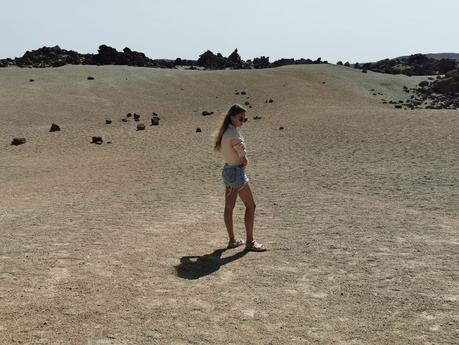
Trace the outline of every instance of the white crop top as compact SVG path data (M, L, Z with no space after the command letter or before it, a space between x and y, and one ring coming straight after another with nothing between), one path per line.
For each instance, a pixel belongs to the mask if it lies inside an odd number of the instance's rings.
M230 123L228 127L222 136L220 153L221 152L225 161L229 165L240 165L240 158L246 156L246 150L243 136L240 134L239 129L231 124Z

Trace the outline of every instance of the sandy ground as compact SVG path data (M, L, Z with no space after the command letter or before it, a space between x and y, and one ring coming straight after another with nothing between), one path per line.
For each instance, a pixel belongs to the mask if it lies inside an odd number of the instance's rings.
M408 97L401 88L415 86L422 78L376 74L337 66L313 65L254 71L186 71L107 66L69 66L53 69L0 68L0 344L78 344L97 345L154 344L458 344L459 331L458 280L459 208L459 110L398 110L380 101ZM247 253L239 249L225 250L226 236L223 220L224 190L220 176L221 158L212 152L212 134L230 105L249 101L252 107L242 131L248 146L250 164L247 169L257 205L255 235L270 249L266 253ZM128 111L140 114L148 129L137 132L133 119L126 123L119 121ZM239 200L235 210L236 232L244 238L243 203ZM147 126L152 111L162 117L160 126ZM12 137L27 137L26 145L10 146ZM112 143L89 144L93 135ZM48 133L53 121L61 126L61 132ZM216 112L213 116L201 116L203 110ZM235 94L235 90L248 92L245 96Z

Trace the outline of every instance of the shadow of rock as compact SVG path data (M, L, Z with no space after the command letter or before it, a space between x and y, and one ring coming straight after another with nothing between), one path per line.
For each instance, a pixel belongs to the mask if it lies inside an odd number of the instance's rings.
M228 249L218 249L211 253L200 256L185 256L180 259L180 264L175 267L177 276L181 278L192 280L197 279L210 274L217 271L221 266L238 259L242 257L247 254L247 251L241 251L229 257L221 258L222 254Z

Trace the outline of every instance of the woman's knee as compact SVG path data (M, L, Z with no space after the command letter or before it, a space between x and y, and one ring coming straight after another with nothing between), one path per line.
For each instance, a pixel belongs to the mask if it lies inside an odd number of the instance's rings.
M246 205L246 210L249 211L255 212L256 206L256 204L254 203L252 204Z

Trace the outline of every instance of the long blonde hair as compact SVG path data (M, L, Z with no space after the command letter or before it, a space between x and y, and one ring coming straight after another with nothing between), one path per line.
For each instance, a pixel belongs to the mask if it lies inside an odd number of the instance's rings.
M228 111L223 120L219 128L214 134L214 151L219 152L220 152L221 148L221 141L224 133L228 127L231 122L231 117L237 115L241 113L246 112L245 108L238 104L234 104Z

